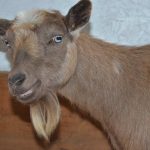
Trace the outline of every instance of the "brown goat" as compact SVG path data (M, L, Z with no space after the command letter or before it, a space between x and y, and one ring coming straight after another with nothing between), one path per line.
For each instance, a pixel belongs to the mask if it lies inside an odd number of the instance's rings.
M60 116L60 109L57 94L60 94L70 100L71 103L75 104L80 108L88 113L99 122L100 122L110 138L114 149L119 150L150 150L150 46L134 47L126 47L108 43L94 38L86 34L80 33L80 31L89 20L91 12L91 2L88 0L81 0L76 5L71 8L66 16L61 15L58 11L35 10L21 13L12 21L6 20L0 20L0 28L1 38L5 44L0 44L7 53L12 65L12 68L9 75L9 88L12 95L16 96L19 101L30 106L31 116L34 127L38 134L48 140L48 138L58 124Z

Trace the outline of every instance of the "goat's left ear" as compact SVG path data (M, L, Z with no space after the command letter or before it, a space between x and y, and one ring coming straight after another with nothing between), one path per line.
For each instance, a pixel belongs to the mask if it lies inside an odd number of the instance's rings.
M70 9L65 19L67 27L70 32L74 31L79 28L80 28L86 24L87 24L90 18L92 5L90 1L91 0L80 0L77 4Z

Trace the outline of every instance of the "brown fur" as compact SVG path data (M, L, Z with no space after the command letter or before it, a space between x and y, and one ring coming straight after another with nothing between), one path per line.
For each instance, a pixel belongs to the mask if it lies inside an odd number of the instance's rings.
M78 34L80 30L88 21L90 16L91 4L88 0L83 0L70 9L70 10L66 17L57 12L53 12L53 13L40 10L33 13L32 12L33 18L27 22L24 17L22 21L19 17L17 22L14 21L9 29L3 37L10 41L11 47L5 48L9 57L13 59L12 69L9 75L9 79L19 72L24 73L26 77L25 81L19 86L9 84L10 92L17 97L20 102L30 105L32 121L38 135L43 137L47 140L50 135L56 127L59 121L60 113L59 105L56 94L60 94L64 96L83 110L89 113L94 118L101 123L108 135L115 150L150 150L150 144L149 140L150 136L150 81L150 45L139 47L126 47L108 43L94 38L86 34ZM22 93L26 93L28 89L32 89L33 95L27 99L23 99L20 97ZM61 35L63 38L63 42L56 44L53 39L56 35ZM18 27L18 20L20 23Z

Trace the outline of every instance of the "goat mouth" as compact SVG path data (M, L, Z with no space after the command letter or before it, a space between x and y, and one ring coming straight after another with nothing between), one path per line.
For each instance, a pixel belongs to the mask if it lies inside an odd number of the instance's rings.
M28 90L21 92L21 94L18 94L17 97L19 100L20 101L24 103L28 103L33 101L34 99L35 101L35 97L37 96L35 96L37 92L37 88L41 85L41 81L39 80L35 82Z
M24 93L19 95L19 98L23 100L23 99L27 99L31 97L34 93L33 89L30 89Z

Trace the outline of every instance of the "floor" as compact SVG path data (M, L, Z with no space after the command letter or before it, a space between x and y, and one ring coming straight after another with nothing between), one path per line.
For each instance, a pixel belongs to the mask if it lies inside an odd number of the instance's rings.
M54 134L50 144L45 143L39 139L37 137L34 132L30 121L29 114L29 110L27 106L24 106L16 101L16 100L11 98L8 91L7 82L7 73L0 73L0 103L1 101L0 108L0 150L56 150L111 150L107 140L100 130L98 126L93 123L86 117L81 117L80 113L76 113L75 109L71 108L72 107L67 105L69 104L65 104L65 100L61 105L62 109L62 118L60 124L58 128Z

